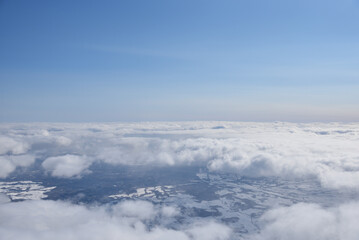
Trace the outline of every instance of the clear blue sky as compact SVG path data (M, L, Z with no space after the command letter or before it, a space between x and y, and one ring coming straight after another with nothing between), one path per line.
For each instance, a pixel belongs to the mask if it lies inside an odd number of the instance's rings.
M234 0L213 1L209 0L143 0L116 1L64 0L58 1L0 0L0 122L53 121L142 121L165 120L231 120L254 121L359 121L359 0Z

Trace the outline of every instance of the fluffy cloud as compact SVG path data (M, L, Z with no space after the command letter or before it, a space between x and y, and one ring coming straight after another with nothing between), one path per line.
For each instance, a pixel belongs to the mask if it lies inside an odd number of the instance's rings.
M203 224L195 224L192 228L187 231L188 232L192 239L201 240L206 240L210 239L217 240L221 240L230 239L231 234L231 230L229 228L224 225L220 225L216 223L212 222L209 223Z
M39 200L37 201L27 201L14 203L4 202L0 204L0 236L4 239L8 240L23 239L27 240L56 239L90 239L116 240L121 239L132 240L149 239L158 240L162 239L187 240L200 240L204 239L211 240L224 240L230 238L231 231L227 226L212 222L205 222L196 224L193 226L180 226L175 229L159 223L158 218L166 218L166 216L161 215L162 207L156 207L152 203L139 201L124 202L111 206L87 206L77 205L61 201L49 201Z
M37 200L18 202L10 202L6 196L0 194L0 236L4 239L8 240L23 239L27 240L56 239L98 239L111 240L124 239L128 240L153 239L205 240L224 240L233 238L231 229L224 225L209 220L196 222L188 224L173 223L175 215L166 216L164 208L177 209L171 206L154 205L145 201L124 201L114 205L91 206L79 205L62 201ZM330 208L325 208L316 204L302 203L270 210L261 217L261 232L244 238L252 240L285 240L289 239L298 240L324 240L328 239L347 240L356 240L359 233L358 225L359 213L359 202L353 202Z
M16 169L16 167L20 166L21 167L25 167L29 166L34 163L35 159L35 157L31 155L7 155L3 156L0 156L0 178L5 178Z
M359 234L358 224L359 224L359 202L355 202L342 205L338 207L326 209L315 204L306 204L302 203L291 206L271 210L262 216L262 220L264 223L264 227L260 234L253 236L251 240L285 240L289 239L296 240L300 240L304 239L309 240L324 240L328 239L347 240L354 240L358 238Z
M199 165L207 167L210 171L219 172L233 172L241 175L254 177L261 176L300 177L316 176L326 188L358 188L359 172L359 154L357 150L359 138L359 124L322 123L304 124L280 123L247 123L225 122L175 122L173 123L120 123L98 124L46 124L0 125L0 141L5 142L0 148L0 154L7 159L7 155L26 154L32 154L42 161L42 167L56 177L79 177L87 172L93 162L101 161L108 164L173 166L182 165ZM1 176L7 176L13 169L13 162L2 160L4 168Z
M47 171L51 172L51 175L55 177L63 177L67 178L72 177L78 177L85 173L89 173L88 167L91 165L91 160L86 157L83 156L71 155L68 154L66 155L54 157L50 157L44 160L42 164L43 168Z
M15 166L13 163L4 157L1 157L0 155L0 167L1 165L0 172L0 178L4 178L8 176L10 173L14 171L16 167Z
M213 172L229 172L251 177L268 176L276 176L286 178L297 178L316 177L321 183L323 187L339 189L346 188L353 190L359 189L359 124L324 124L256 123L212 122L184 122L182 123L137 123L89 124L0 124L0 178L6 178L18 168L22 168L32 165L37 160L45 173L58 178L76 178L90 173L91 164L102 163L114 165L135 165L168 166L194 165L204 167ZM77 205L61 201L40 201L10 202L7 197L0 195L0 236L5 239L154 239L232 239L231 230L225 226L212 221L184 223L175 222L180 211L177 207L154 205L150 202L136 201L124 201L114 205L96 206ZM328 209L315 204L303 203L271 210L261 217L261 232L250 237L255 240L288 239L327 239L352 240L358 236L359 203L355 202Z
M128 218L133 218L143 220L154 218L154 217L157 213L157 212L154 207L150 202L142 201L127 201L125 202L121 202L123 203L116 205L113 209L115 210L116 214L117 212L124 216Z
M0 154L22 154L26 152L27 151L29 147L26 143L14 140L14 139L4 136L0 136Z

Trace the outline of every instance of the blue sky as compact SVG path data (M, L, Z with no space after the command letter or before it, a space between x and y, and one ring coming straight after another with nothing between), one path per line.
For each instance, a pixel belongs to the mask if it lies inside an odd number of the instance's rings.
M9 0L0 2L0 122L53 121L119 121L198 120L279 121L305 122L310 121L359 121L359 0L312 0L290 1L286 0L224 1L171 0L159 1L84 1L77 0L47 1Z

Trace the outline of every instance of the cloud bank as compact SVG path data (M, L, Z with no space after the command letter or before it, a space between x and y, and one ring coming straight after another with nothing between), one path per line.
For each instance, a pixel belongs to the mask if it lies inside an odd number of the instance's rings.
M93 163L100 162L115 165L139 165L162 166L196 165L207 167L209 171L218 172L232 172L244 176L254 177L263 176L294 177L317 177L324 187L358 189L359 185L359 124L321 123L303 124L281 123L247 123L225 122L162 122L156 123L61 124L0 124L0 163L2 167L0 173L1 179L9 176L16 168L29 166L33 163L35 158L42 163L43 170L54 177L64 178L79 177L90 173L89 169Z
M263 229L261 233L251 237L251 240L285 240L289 239L294 240L300 240L304 239L309 240L324 240L328 239L347 240L353 240L358 239L359 233L358 223L359 215L359 202L354 202L341 205L335 208L326 209L315 204L308 204L302 203L291 206L271 210L262 216L263 225Z
M23 240L60 239L81 239L96 240L100 239L107 240L140 240L145 239L152 240L166 240L170 239L177 240L223 240L230 239L231 234L231 230L227 227L221 224L213 222L198 222L191 226L177 226L176 229L170 227L171 219L175 215L165 215L172 206L156 206L149 202L139 201L132 201L122 202L115 205L95 206L88 206L76 205L68 202L58 201L37 200L20 202L9 202L2 200L0 195L0 235L2 239L10 240L25 239ZM170 211L174 213L177 211Z
M153 239L204 240L220 240L233 239L232 230L223 224L217 223L209 219L188 224L179 224L175 219L181 213L174 206L156 205L146 201L125 201L112 205L78 205L63 201L39 200L31 200L20 202L12 202L4 195L0 195L0 235L2 239L10 240L21 239L30 240L53 239L96 239L113 240L123 239L130 240ZM329 239L344 240L356 240L359 235L358 223L359 215L359 202L353 202L340 205L336 207L326 208L316 204L306 203L295 204L291 206L278 208L267 211L261 218L261 231L253 235L247 235L244 239L255 240L285 240L289 239L298 240L325 240Z

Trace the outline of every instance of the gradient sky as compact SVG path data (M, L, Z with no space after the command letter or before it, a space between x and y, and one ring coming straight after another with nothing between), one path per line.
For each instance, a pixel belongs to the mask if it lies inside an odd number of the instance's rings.
M280 0L225 0L221 1L201 0L143 0L116 1L64 0L58 1L0 0L0 122L53 121L124 121L191 120L288 121L300 122L315 121L359 121L359 0Z

